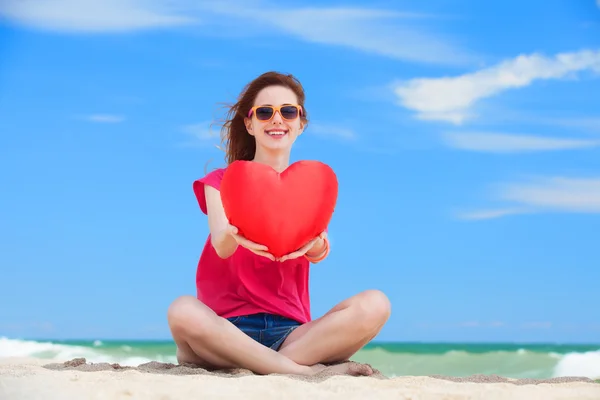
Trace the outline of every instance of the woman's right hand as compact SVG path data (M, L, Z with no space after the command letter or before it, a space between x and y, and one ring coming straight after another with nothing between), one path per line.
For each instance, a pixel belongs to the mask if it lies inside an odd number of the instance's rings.
M267 246L255 243L251 241L239 234L238 228L230 224L229 223L228 228L229 234L233 237L238 244L243 247L258 255L265 257L275 262L275 257L268 252Z

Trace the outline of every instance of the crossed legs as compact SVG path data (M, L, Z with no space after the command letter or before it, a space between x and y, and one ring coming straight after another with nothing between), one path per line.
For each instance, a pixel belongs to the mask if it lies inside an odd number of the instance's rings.
M340 303L322 317L296 328L285 340L278 352L266 347L250 338L227 320L218 316L210 309L193 296L184 296L177 299L170 306L168 312L168 321L174 340L177 345L177 358L180 363L191 363L210 368L246 368L258 374L280 373L287 374L312 375L326 368L320 363L329 363L345 361L376 336L390 316L391 308L389 301L381 291L369 290L358 294ZM330 368L355 375L368 375L373 372L366 366L347 365L341 364Z

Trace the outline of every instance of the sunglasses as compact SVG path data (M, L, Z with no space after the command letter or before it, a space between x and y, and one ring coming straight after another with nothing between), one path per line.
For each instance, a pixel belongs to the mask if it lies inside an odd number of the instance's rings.
M255 114L257 119L261 121L268 121L272 119L276 112L279 112L282 118L289 121L294 120L299 116L303 115L303 111L301 106L297 105L290 105L272 106L263 105L259 106L255 106L251 108L248 114L248 118Z

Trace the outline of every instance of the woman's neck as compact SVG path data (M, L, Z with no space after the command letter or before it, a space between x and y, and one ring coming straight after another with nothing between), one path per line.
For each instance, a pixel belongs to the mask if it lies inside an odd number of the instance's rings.
M253 161L268 165L278 172L283 172L289 165L290 154L289 151L266 151L262 149L257 148Z

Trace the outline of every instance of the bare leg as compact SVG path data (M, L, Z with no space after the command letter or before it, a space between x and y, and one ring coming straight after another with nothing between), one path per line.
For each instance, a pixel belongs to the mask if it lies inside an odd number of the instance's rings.
M340 303L322 317L299 327L290 334L279 350L281 354L302 365L312 365L318 363L330 363L347 360L377 335L391 314L391 307L388 299L381 291L369 290L354 296Z
M205 367L224 368L240 367L249 369L258 374L280 373L289 374L311 375L323 369L323 365L312 367L298 364L285 356L255 341L225 319L218 316L210 309L194 297L190 296L185 296L179 298L172 303L168 311L168 320L171 331L178 348L177 355L179 363L191 363L201 365Z

